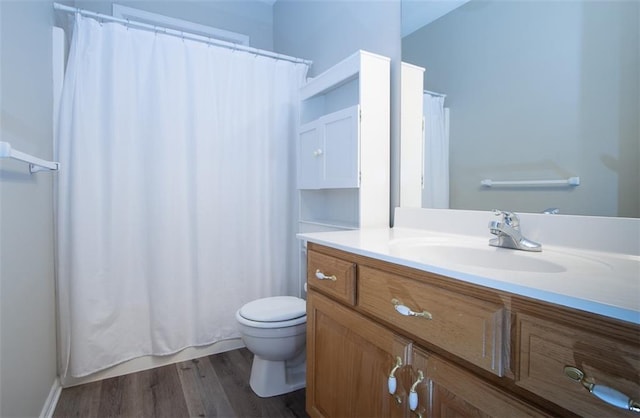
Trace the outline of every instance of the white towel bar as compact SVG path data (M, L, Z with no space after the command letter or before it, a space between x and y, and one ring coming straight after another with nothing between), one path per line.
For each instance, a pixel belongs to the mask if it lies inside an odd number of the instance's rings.
M57 162L47 161L13 149L8 142L0 142L0 158L11 158L29 163L31 173L35 173L41 171L54 171L59 169L59 163Z
M481 181L481 185L485 187L508 186L577 186L580 184L580 177L571 177L567 179L555 180L539 180L517 181L496 181L489 179L485 179Z

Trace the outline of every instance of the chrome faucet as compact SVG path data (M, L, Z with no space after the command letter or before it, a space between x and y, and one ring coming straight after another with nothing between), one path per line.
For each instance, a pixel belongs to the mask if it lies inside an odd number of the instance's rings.
M509 248L527 251L540 252L542 248L541 244L530 240L524 237L520 231L520 221L518 216L514 213L495 209L494 212L496 216L501 216L501 221L491 221L488 226L491 233L498 237L489 240L489 245L498 247Z

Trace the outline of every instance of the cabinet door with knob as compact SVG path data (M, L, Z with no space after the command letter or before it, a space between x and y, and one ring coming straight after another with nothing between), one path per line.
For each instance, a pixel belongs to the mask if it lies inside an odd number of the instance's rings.
M307 412L313 417L401 417L407 415L407 391L402 374L406 372L406 363L411 345L409 341L342 305L311 290L308 295L307 324L307 388L306 392Z
M359 183L359 106L356 105L324 116L300 127L299 136L298 163L298 189L358 188Z
M539 417L549 415L509 395L485 381L460 367L418 348L413 348L411 356L411 368L412 384L409 389L408 401L410 410L414 417Z

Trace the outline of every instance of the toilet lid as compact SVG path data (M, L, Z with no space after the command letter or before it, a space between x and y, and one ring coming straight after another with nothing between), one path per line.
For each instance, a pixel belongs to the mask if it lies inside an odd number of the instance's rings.
M278 322L285 321L301 317L306 315L306 304L305 300L296 297L288 296L278 296L255 300L246 304L239 310L239 314L243 317L249 320L261 322Z

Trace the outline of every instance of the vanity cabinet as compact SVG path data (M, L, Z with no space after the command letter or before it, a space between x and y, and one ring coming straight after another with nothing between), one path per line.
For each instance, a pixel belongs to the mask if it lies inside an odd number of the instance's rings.
M407 417L478 416L634 416L631 412L609 405L588 392L581 383L566 376L565 367L575 367L584 372L584 380L615 389L634 399L640 399L640 326L462 282L458 280L308 242L307 411L312 417L401 416ZM391 374L395 379L395 385L389 385Z

